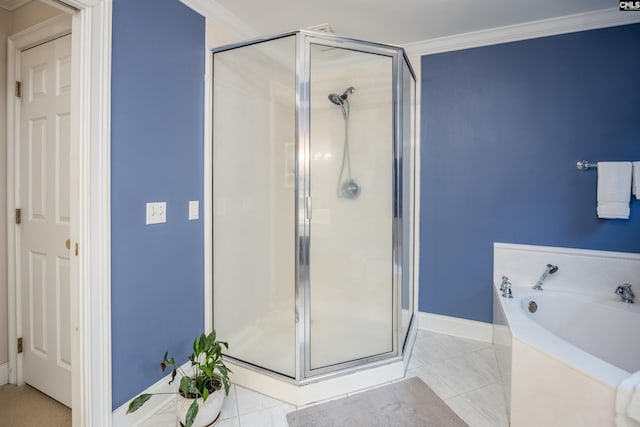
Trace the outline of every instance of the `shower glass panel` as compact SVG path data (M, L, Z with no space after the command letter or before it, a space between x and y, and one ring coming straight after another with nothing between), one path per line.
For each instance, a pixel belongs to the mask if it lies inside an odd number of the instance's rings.
M213 321L219 337L229 342L228 356L292 378L296 376L295 317L295 105L295 36L292 35L214 54L213 105L214 115L213 128Z
M311 370L392 352L394 348L393 294L394 118L393 57L312 43L310 47L310 64L309 97L310 107L309 176L312 211L310 222L310 254L309 281L310 321L309 330Z
M402 148L403 152L402 161L410 163L409 167L401 167L402 173L402 192L401 201L405 219L403 223L403 234L402 279L402 296L401 311L402 335L406 340L413 316L414 297L413 292L413 272L411 260L413 259L414 240L412 238L413 220L414 216L408 213L414 212L414 172L415 168L413 152L415 137L414 131L415 127L415 111L412 107L415 103L415 82L409 65L403 59L402 74L402 109L403 113L402 118Z

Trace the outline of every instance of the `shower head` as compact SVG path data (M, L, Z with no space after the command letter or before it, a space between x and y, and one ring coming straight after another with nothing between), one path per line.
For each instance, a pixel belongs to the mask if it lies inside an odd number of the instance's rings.
M352 85L345 90L341 96L342 99L345 100L346 100L349 94L353 94L355 91L355 89Z
M333 93L329 94L328 97L329 100L336 105L338 105L342 106L347 99L349 94L353 94L355 91L355 87L351 86L344 91L342 95L337 95L339 94Z
M340 95L333 93L332 93L328 95L328 99L333 103L340 106L343 105L344 101L342 97Z
M557 272L558 270L558 266L549 264L547 264L547 267L549 274L553 274Z

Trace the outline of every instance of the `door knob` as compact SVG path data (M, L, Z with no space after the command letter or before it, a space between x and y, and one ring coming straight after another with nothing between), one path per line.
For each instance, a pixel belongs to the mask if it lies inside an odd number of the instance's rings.
M66 248L69 250L70 248L70 239L67 239L65 243Z

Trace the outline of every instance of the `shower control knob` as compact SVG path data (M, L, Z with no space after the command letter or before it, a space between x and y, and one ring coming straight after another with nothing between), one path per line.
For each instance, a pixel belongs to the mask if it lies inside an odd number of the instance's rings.
M342 188L342 196L346 198L351 200L355 199L360 196L361 191L361 187L358 181L354 179L350 178L343 183Z

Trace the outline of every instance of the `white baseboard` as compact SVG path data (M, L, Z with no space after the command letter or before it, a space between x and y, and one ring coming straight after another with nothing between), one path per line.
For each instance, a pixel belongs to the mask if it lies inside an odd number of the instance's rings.
M172 393L154 396L135 412L127 415L126 412L132 399L119 407L112 412L112 427L133 427L141 425L167 404L171 400L176 398L174 394L178 390L180 378L180 374L178 374L175 380L172 384L168 384L171 375L165 376L154 384L139 393L138 395L146 393L150 394L161 393ZM191 368L189 361L180 367L186 373L190 372Z
M493 342L493 331L492 324L488 323L464 319L455 317L440 315L423 312L419 312L419 329L421 330L439 333L486 342Z
M0 364L0 386L3 385L8 384L9 380L9 367L8 363L3 363L5 364Z

